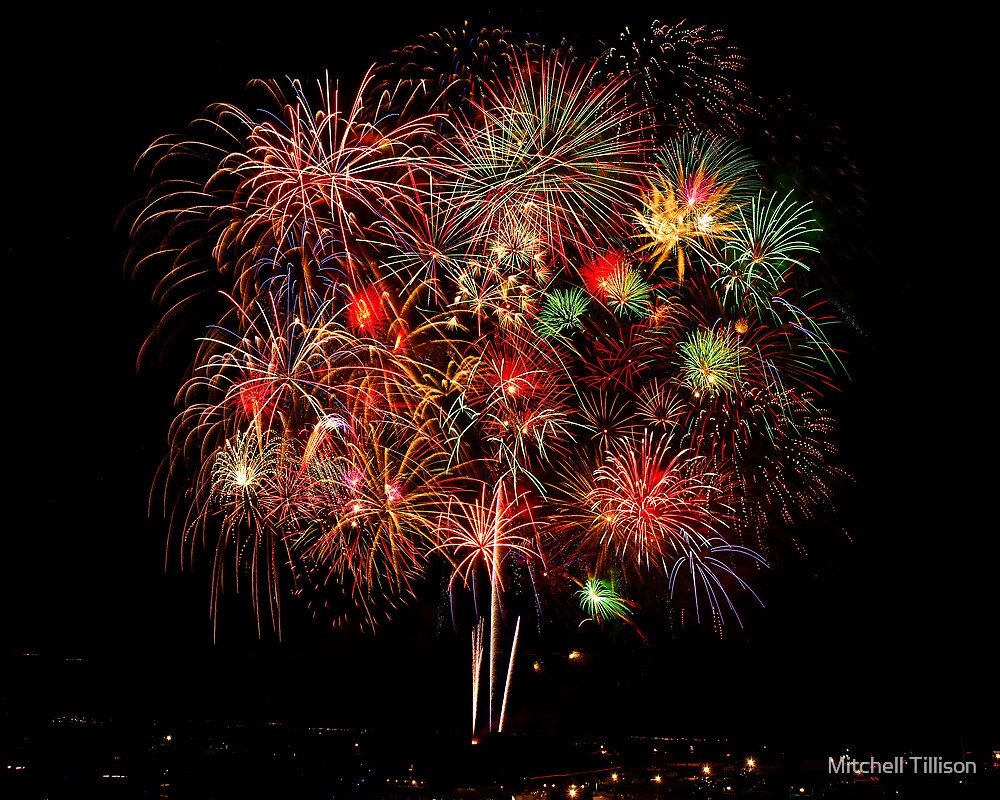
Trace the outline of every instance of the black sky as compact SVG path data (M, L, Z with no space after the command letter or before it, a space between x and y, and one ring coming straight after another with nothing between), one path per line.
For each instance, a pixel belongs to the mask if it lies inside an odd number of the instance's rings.
M606 4L602 7L507 4L492 12L461 7L355 8L350 12L284 7L253 18L244 10L209 15L167 4L106 20L77 10L47 20L35 12L5 55L6 299L9 309L7 507L2 637L4 652L86 659L72 680L46 686L27 670L23 692L37 705L83 702L133 709L200 709L206 713L319 714L351 721L465 723L469 648L400 625L370 637L339 637L292 619L285 641L259 640L239 602L213 643L206 575L164 571L163 522L146 514L150 480L164 449L176 376L136 373L135 358L154 313L124 277L125 240L115 216L147 188L131 174L141 150L160 134L180 130L212 101L242 99L246 80L257 77L319 78L325 71L349 84L371 63L419 35L470 19L553 37L614 40L625 25L683 21L721 29L749 60L751 86L761 92L789 91L841 126L868 193L871 244L855 306L860 328L844 402L844 453L858 479L845 503L855 545L788 577L743 643L681 642L614 668L607 652L571 679L523 687L524 706L512 713L527 726L609 726L671 734L765 730L897 737L994 735L996 607L994 490L986 491L991 468L977 467L972 456L991 429L991 390L971 368L979 263L965 257L966 234L941 236L940 217L963 212L948 195L942 147L960 164L965 105L955 76L962 49L925 19L877 20L838 5L757 13L700 4Z

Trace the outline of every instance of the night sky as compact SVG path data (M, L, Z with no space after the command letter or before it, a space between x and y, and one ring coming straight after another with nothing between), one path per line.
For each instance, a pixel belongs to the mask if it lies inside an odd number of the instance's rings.
M841 129L865 187L867 251L853 267L846 298L857 324L849 334L851 378L840 399L844 460L856 479L843 499L843 523L854 543L832 545L773 579L768 603L732 641L680 637L653 647L596 645L589 663L575 671L554 665L548 678L518 673L511 700L513 728L648 732L666 735L760 733L942 739L996 735L996 665L995 490L972 454L985 446L994 406L971 312L977 306L985 260L965 256L969 233L957 221L967 210L950 195L949 171L973 157L963 152L966 107L958 80L961 48L930 21L870 20L830 3L828 11L726 12L712 4L607 4L587 12L514 4L493 12L418 4L404 11L356 8L349 14L286 6L253 19L246 10L209 18L172 3L106 20L78 11L8 32L21 46L5 52L5 277L8 282L7 475L2 641L4 656L35 652L40 664L80 658L67 666L23 670L4 693L38 709L74 705L113 712L310 717L343 724L457 727L467 724L469 665L467 637L435 626L433 603L370 635L334 633L288 608L284 638L257 634L247 601L229 597L214 641L206 570L164 569L165 523L146 509L154 471L165 451L177 375L135 368L139 345L156 317L146 295L129 285L123 270L127 238L115 217L148 188L131 170L142 149L159 135L180 130L212 101L241 101L246 80L257 77L339 78L352 87L365 67L420 35L472 19L544 36L614 41L625 25L686 21L718 28L748 57L750 85L760 92L791 92ZM537 657L556 665L563 642L533 642Z

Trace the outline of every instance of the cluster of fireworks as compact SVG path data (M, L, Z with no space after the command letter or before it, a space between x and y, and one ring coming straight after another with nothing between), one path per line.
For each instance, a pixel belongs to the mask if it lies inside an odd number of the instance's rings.
M191 126L191 136L158 139L143 156L155 186L133 217L130 271L138 279L151 275L162 318L139 355L144 362L173 342L193 342L156 494L162 490L174 544L185 563L206 549L212 558L212 609L229 583L252 596L259 620L280 625L280 604L289 591L306 593L339 624L374 626L402 604L443 586L456 626L473 629L474 708L484 645L482 618L490 617L491 727L503 720L491 707L502 667L493 661L503 621L556 613L600 623L628 619L638 607L682 607L694 621L735 622L773 548L793 537L797 525L831 506L839 476L824 397L843 373L827 326L835 319L809 271L825 240L811 201L794 188L776 189L761 157L739 138L756 111L741 77L742 59L712 30L655 23L645 37L623 34L620 43L591 57L499 30L462 29L426 35L369 70L353 94L328 81L255 81L264 96L257 113L221 103Z

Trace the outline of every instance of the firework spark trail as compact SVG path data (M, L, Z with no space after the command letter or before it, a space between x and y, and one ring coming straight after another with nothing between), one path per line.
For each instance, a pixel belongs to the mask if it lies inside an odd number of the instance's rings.
M483 620L481 616L472 630L472 700L471 704L472 720L472 736L474 741L477 734L477 719L479 704L479 692L481 677L483 654Z
M518 617L516 623L512 642L511 646L502 704L501 706L499 723L497 731L502 733L506 716L506 712L513 673L515 655L517 648L521 618Z
M497 486L493 523L494 533L492 540L492 556L490 580L490 641L489 676L489 729L493 730L494 716L495 688L499 658L500 636L501 626L500 605L499 544L500 534L499 530L502 523L501 506L503 495L503 482Z

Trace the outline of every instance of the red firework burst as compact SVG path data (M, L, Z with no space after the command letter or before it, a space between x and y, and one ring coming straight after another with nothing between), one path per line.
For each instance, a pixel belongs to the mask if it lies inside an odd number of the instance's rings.
M382 332L389 318L382 305L382 293L378 286L367 286L356 291L347 305L345 313L349 327L358 334L373 337Z

